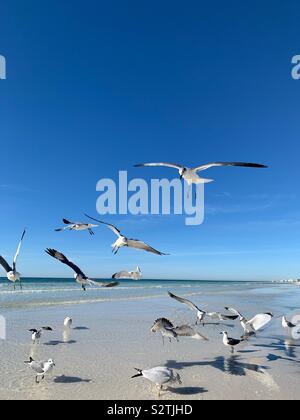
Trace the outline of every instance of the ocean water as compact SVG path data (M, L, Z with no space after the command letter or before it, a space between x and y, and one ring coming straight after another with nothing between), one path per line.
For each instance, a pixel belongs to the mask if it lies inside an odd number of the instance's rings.
M265 302L279 298L282 304L284 299L292 308L295 289L300 291L299 286L270 283L272 282L202 281L176 280L143 280L137 281L121 280L119 286L114 288L89 287L85 293L73 279L37 278L23 279L23 291L19 291L19 283L15 284L18 290L14 291L11 283L4 279L0 279L0 310L21 309L48 306L92 303L114 301L123 301L160 298L166 297L169 290L180 295L195 297L198 302L202 295L207 305L212 300L230 303L232 296L248 302L261 300L266 308ZM101 281L110 281L108 278Z

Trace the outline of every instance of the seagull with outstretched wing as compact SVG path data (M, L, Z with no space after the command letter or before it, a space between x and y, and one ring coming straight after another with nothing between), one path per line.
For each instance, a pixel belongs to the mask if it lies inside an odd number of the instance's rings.
M168 294L171 298L176 300L181 303L187 305L191 310L196 311L197 315L197 318L196 325L199 321L199 323L203 323L204 319L206 315L206 312L200 309L192 302L191 301L184 298L179 297L170 292L168 292Z
M79 267L68 259L65 255L58 251L57 250L48 248L45 252L52 257L56 259L62 263L70 267L75 273L74 277L76 282L81 285L82 289L86 292L86 286L89 285L93 285L101 287L113 287L118 285L118 283L116 282L104 283L106 282L98 282L87 277Z
M246 334L251 334L256 332L260 330L264 327L271 321L273 317L273 313L263 313L255 315L252 319L249 320L237 310L235 308L229 307L225 307L226 310L233 313L238 316L241 324Z
M0 257L0 263L6 272L7 274L7 279L14 284L14 290L16 289L15 284L18 280L20 283L20 287L22 291L22 287L21 274L17 271L16 266L17 261L20 251L22 243L23 240L26 232L26 230L24 230L22 234L20 242L19 242L17 250L14 258L12 268L5 259L1 256Z
M213 167L237 167L260 168L267 168L267 166L260 164L255 163L237 162L213 162L192 168L187 167L183 165L164 162L159 162L157 163L144 163L135 165L135 167L165 167L172 168L178 170L180 177L180 179L184 179L190 188L194 184L208 183L213 182L213 180L200 177L198 173L204 171Z
M57 232L68 230L75 231L81 231L88 230L88 231L90 235L94 235L92 228L97 227L99 226L97 225L88 223L74 222L70 222L69 220L65 219L63 219L63 223L68 226L66 226L62 228L55 229L56 233Z
M105 225L111 230L118 236L118 238L112 246L112 251L114 254L118 254L117 253L121 247L127 247L145 251L148 252L158 255L162 256L165 255L169 255L155 249L149 245L137 239L130 239L121 234L121 232L118 228L111 224L103 222L85 214L85 216L97 222Z

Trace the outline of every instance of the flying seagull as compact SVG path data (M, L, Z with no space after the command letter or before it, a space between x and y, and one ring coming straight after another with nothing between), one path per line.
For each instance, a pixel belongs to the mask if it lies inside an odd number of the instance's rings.
M42 335L43 330L44 331L52 331L54 330L50 327L42 327L42 328L38 330L36 329L31 329L28 331L32 333L32 339L33 343L39 342L40 339Z
M188 306L191 310L196 311L197 315L196 325L199 321L199 323L203 323L204 319L206 315L206 312L200 309L192 302L191 301L184 298L179 297L170 292L168 292L168 294L171 298L176 300Z
M289 321L288 320L284 315L282 318L282 324L283 328L289 328L291 329L297 327L299 324L298 325L293 323Z
M39 378L44 379L45 375L51 371L55 365L52 359L50 359L47 361L38 361L40 362L34 361L31 356L29 360L30 361L27 361L23 362L27 364L35 371L36 375L36 383L38 384L40 383Z
M75 280L76 282L81 285L83 290L86 291L86 286L89 285L93 285L103 287L113 287L118 285L118 282L103 283L89 279L82 271L79 267L72 262L68 260L66 256L60 252L55 250L56 249L51 249L47 248L45 252L52 257L58 260L64 264L67 265L75 271L75 276L74 274Z
M136 271L121 271L117 273L113 274L112 278L115 279L127 279L136 280L140 280L142 276L142 273L139 267L137 267Z
M97 222L105 225L115 233L118 237L116 241L112 246L112 251L114 254L118 254L117 253L121 247L128 247L146 251L147 252L153 253L160 256L164 255L168 255L157 250L143 242L137 239L129 239L123 235L121 233L119 229L113 225L108 223L103 222L93 218L85 214L85 216Z
M239 345L243 340L240 340L232 338L229 337L227 332L224 331L224 332L219 333L223 335L223 344L226 346L230 347L231 351L231 353L234 353L235 349L234 351L235 346Z
M177 383L182 384L180 376L177 372L176 375L173 370L166 367L154 367L154 368L143 370L135 368L135 369L139 373L131 377L134 378L139 377L143 377L155 384L158 390L158 396L160 396L160 393L163 388L163 385L170 383L179 382Z
M236 309L228 307L225 307L225 309L237 315L238 315L241 325L243 328L246 334L252 334L258 331L264 327L271 321L273 317L273 313L264 313L255 315L252 319L248 320L238 311Z
M267 168L267 166L259 164L254 163L236 162L214 162L198 166L198 167L191 168L178 164L161 162L157 163L144 163L135 165L135 167L167 167L176 169L179 171L180 179L184 179L190 187L192 184L207 183L212 182L213 180L200 177L197 172L201 172L213 167L223 167L230 166L256 168Z
M16 266L17 261L20 251L22 242L26 232L26 230L24 230L22 234L21 239L18 246L13 262L12 268L2 256L0 256L0 263L6 272L7 274L7 279L14 284L14 291L15 289L15 282L19 281L21 290L22 290L21 274L17 271Z
M56 232L65 231L63 230L79 231L88 230L88 231L90 235L94 235L92 228L97 227L98 227L98 225L85 223L75 222L76 223L68 221L70 220L64 219L63 220L64 224L68 225L67 226L62 228L55 229Z

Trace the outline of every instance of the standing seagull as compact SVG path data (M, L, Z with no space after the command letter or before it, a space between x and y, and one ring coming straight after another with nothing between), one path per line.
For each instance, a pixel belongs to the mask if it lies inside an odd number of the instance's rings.
M270 313L264 313L255 315L252 319L248 320L238 311L236 309L228 307L225 307L225 309L237 315L238 315L241 325L243 328L246 334L252 334L258 331L268 324L272 319L274 314Z
M5 259L1 256L0 257L0 263L5 270L7 274L7 278L9 281L14 283L14 290L16 289L15 284L16 281L19 281L21 290L22 290L21 274L16 270L16 265L17 259L19 255L22 242L26 232L26 230L24 230L15 255L13 262L13 267L10 266Z
M182 384L180 376L177 372L175 375L173 370L166 367L154 367L154 368L143 370L135 368L135 369L139 373L131 377L134 378L139 377L143 377L154 383L158 389L158 396L160 396L160 393L163 388L163 385L170 383L179 382L177 383Z
M63 219L64 224L68 225L68 226L61 228L55 229L56 232L67 230L75 231L79 231L88 230L88 231L90 235L94 235L92 228L97 227L99 225L91 224L76 222L74 223L67 220L68 219Z
M186 305L192 310L196 311L197 313L197 318L196 325L199 321L199 323L203 323L206 313L205 311L199 309L195 304L188 300L177 296L173 294L170 292L168 292L168 293L171 298L176 300Z
M50 372L53 368L55 365L52 359L50 359L47 361L42 361L38 362L33 360L31 356L29 361L25 361L24 363L28 364L36 373L36 383L38 384L40 383L39 378L40 376L41 380L43 380L45 376L45 374Z
M227 332L224 331L224 332L219 333L223 335L223 341L224 345L230 347L231 349L231 353L233 354L235 350L234 351L235 346L239 345L243 340L240 340L232 338L229 337Z
M72 318L68 317L67 316L64 320L64 326L65 328L69 328L70 329L73 323L73 322Z
M136 280L140 280L142 276L142 273L139 267L137 267L136 271L121 271L117 273L113 274L112 278L115 279L127 279Z
M134 167L167 167L176 169L179 171L180 179L184 179L187 183L190 188L192 184L208 183L213 181L213 180L200 177L198 173L206 170L212 167L223 167L230 166L256 168L267 168L267 166L259 164L254 163L234 162L214 162L203 165L193 168L189 168L185 166L178 164L160 162L158 163L148 163L138 164Z
M92 280L87 277L77 265L67 259L65 255L60 252L55 250L56 249L46 249L46 253L52 257L58 260L64 264L67 265L75 271L75 276L74 274L75 280L76 282L81 285L83 290L86 291L86 286L89 285L94 285L102 287L113 287L118 285L119 284L115 282L111 283L103 283Z
M129 239L123 235L121 233L119 229L113 225L108 223L103 222L93 218L85 214L85 216L86 216L92 220L97 221L97 222L108 226L108 228L112 230L118 237L117 241L112 245L112 252L117 255L118 250L122 247L128 247L146 251L158 255L162 256L163 255L169 255L164 253L163 253L155 249L143 242L137 239Z

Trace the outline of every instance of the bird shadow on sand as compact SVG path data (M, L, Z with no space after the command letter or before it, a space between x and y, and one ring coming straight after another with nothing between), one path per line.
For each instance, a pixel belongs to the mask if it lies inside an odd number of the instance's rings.
M90 328L82 326L80 326L72 328L72 330L79 331L85 331L90 330Z
M167 360L166 367L179 370L190 367L194 367L198 366L201 367L206 366L210 366L223 372L235 376L246 376L248 371L264 374L264 370L270 369L266 366L264 366L243 362L241 361L239 355L232 355L227 357L221 356L217 357L211 361L187 362L178 362L174 360Z
M84 383L90 383L93 381L89 379L84 379L79 377L75 377L62 375L54 378L54 382L56 383L65 384Z
M68 345L77 343L77 341L73 340L65 341L55 340L57 341L53 340L55 341L50 341L46 343L43 344L46 346L53 346L64 345L62 344L66 345L66 344Z
M282 339L274 338L274 340L278 340L267 344L256 344L253 346L269 349L283 353L286 356L292 361L291 359L296 359L297 357L297 349L299 353L300 347L299 342L294 340L286 340ZM298 360L293 360L296 362L298 362Z
M207 389L200 387L180 387L178 388L168 387L168 391L169 391L174 394L181 395L195 395L205 393L209 392L208 391Z

